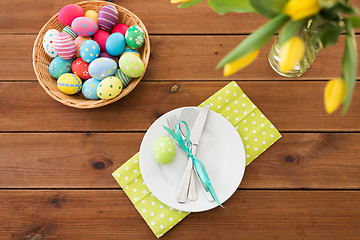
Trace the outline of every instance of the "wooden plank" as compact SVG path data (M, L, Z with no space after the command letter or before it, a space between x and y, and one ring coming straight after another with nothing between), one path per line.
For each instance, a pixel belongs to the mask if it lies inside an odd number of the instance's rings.
M225 209L217 208L210 211L199 213L192 213L166 234L163 239L308 239L356 239L360 233L359 227L360 223L360 191L248 191L238 191L224 204ZM0 194L2 201L0 208L0 238L5 239L119 239L155 239L154 235L136 210L122 191L98 190L85 190L17 191L7 191L1 190Z
M222 80L289 80L289 78L282 77L274 72L268 63L268 55L272 42L265 47L253 64L236 74L227 78L222 77L222 70L215 70L216 64L233 48L246 37L244 36L151 36L151 58L144 80ZM0 57L0 80L36 80L32 64L32 48L35 40L35 36L27 36L5 35L0 37L0 45L3 51ZM309 72L296 80L325 80L335 78L341 76L341 64L344 46L344 36L341 36L338 44L321 51L318 55ZM357 41L360 45L360 36L357 36ZM358 73L358 78L360 78L360 67ZM360 49L358 53L360 56Z
M136 153L139 149L143 133L27 133L0 134L0 188L120 188L110 174ZM305 188L314 189L360 189L360 164L357 153L360 140L360 134L338 133L334 134L320 133L284 133L283 138L247 167L245 176L240 186L241 189L301 189Z
M241 14L231 13L221 16L216 13L204 2L192 8L186 9L178 9L176 5L170 3L170 1L158 0L147 1L118 0L112 1L128 9L138 16L145 24L150 34L185 34L230 33L249 33L267 21L265 18L259 15L251 14ZM73 0L53 0L51 1L41 0L34 2L30 2L26 0L17 0L15 5L12 0L2 0L0 11L0 34L16 33L37 34L44 24L65 5L76 2ZM14 12L22 14L13 14Z
M229 81L219 82L144 82L138 85L136 89L126 97L115 103L98 109L82 110L72 108L59 103L48 96L37 82L18 82L14 83L6 82L0 83L0 115L0 131L145 131L158 117L172 109L187 106L196 106L227 84ZM276 81L248 81L244 82L238 82L240 86L248 96L273 123L280 131L360 131L359 121L360 107L360 89L356 87L352 105L347 115L336 114L330 115L325 114L323 103L323 92L326 82L312 82L290 81L286 82ZM172 93L171 88L176 85L177 90Z
M145 24L150 34L210 34L228 34L250 33L266 22L267 19L258 14L246 14L228 13L222 16L216 13L204 2L194 7L186 9L178 9L177 6L169 3L171 1L158 0L146 1L116 0L114 2L128 9L137 15ZM40 29L45 23L65 5L74 2L73 0L54 0L50 1L44 0L39 0L35 2L24 0L17 0L15 5L13 0L2 0L2 6L0 9L0 33L24 33L37 34ZM360 6L360 0L354 0L350 3L358 7ZM11 14L15 12L20 12L23 14Z

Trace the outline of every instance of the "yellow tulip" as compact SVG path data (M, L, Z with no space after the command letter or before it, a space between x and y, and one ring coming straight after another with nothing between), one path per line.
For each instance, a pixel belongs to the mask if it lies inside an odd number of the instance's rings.
M283 9L283 13L286 15L290 16L293 21L296 21L316 14L320 11L321 7L318 1L319 0L289 0L286 4Z
M331 79L327 84L324 91L324 101L326 112L330 114L334 112L341 104L345 96L346 92L345 84L343 80L344 79Z
M281 72L287 72L293 69L293 68L296 64L300 62L304 55L305 51L305 44L303 40L299 37L295 36L286 41L283 45L281 45L280 60L279 65Z
M175 3L181 3L191 1L189 0L171 0L171 3L177 4Z
M242 57L241 57L234 61L229 63L225 64L223 72L223 74L226 78L227 77L239 71L252 63L257 57L259 53L259 49L258 49L254 51Z

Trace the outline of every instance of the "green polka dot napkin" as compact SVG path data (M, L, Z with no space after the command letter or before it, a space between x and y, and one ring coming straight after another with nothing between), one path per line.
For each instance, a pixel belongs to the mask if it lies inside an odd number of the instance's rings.
M200 105L200 107L206 104L210 104L210 109L220 114L231 122L241 137L245 146L246 158L246 165L250 163L281 137L280 133L250 100L235 82L231 82ZM183 212L169 207L158 200L151 193L144 182L140 172L139 161L139 155L138 153L130 159L112 174L115 179L122 188L151 229L158 238L164 234L189 214L189 212Z

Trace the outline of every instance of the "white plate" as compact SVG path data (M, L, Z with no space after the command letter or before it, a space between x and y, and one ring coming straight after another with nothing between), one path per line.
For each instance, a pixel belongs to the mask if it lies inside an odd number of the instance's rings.
M245 152L243 143L239 135L233 125L219 114L210 110L206 122L199 144L196 155L199 160L203 162L204 165L220 202L223 203L236 191L242 179L245 168ZM192 212L199 212L208 210L217 206L216 202L208 202L205 196L198 180L196 180L197 184L198 199L194 201L187 200L185 203L178 203L176 199L178 188L184 171L186 167L187 159L185 152L176 143L176 155L173 161L169 164L165 165L161 165L156 162L153 156L153 145L160 136L169 135L162 125L167 126L167 118L175 114L179 118L184 108L178 108L163 115L152 124L146 133L141 143L139 159L140 161L140 171L147 186L155 197L165 204L175 209ZM195 107L191 107L199 113L201 108Z

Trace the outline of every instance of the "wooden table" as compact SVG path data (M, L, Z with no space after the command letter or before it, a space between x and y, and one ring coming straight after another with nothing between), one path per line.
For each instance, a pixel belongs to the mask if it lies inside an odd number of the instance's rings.
M341 61L345 36L340 37L338 44L319 53L310 71L302 77L294 79L283 78L272 70L266 60L270 44L263 49L255 63L241 72L227 78L213 68L219 60L250 33L267 20L257 15L231 13L220 17L204 3L190 9L178 9L166 0L138 1L128 0L114 1L139 15L149 30L151 42L151 57L149 67L143 80L130 95L111 105L97 109L79 110L62 105L48 96L38 83L33 71L31 58L33 42L42 25L63 6L74 1L46 0L2 0L0 10L0 213L0 239L155 239L154 235L110 174L138 151L143 135L152 122L164 113L178 107L197 105L232 80L236 81L249 97L282 133L283 138L247 167L244 179L236 193L223 205L227 208L191 214L161 239L360 239L360 91L357 85L351 108L347 115L325 113L323 105L323 90L327 80L341 76ZM355 0L355 4L360 6L360 0Z

